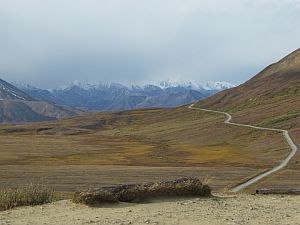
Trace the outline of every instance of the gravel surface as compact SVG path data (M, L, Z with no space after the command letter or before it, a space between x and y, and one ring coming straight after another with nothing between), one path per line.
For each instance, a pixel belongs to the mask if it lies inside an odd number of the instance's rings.
M300 224L300 196L264 196L242 195L226 196L212 198L168 199L162 200L156 200L150 203L144 204L132 204L122 203L115 205L106 205L92 208L82 205L76 205L69 200L59 201L44 206L24 207L0 213L0 224L5 225L14 224L27 225L53 224L57 225L108 224L164 224L168 225L172 224L214 224L218 225L222 224L251 224L255 225L260 224L266 225L271 224L277 225L284 224Z

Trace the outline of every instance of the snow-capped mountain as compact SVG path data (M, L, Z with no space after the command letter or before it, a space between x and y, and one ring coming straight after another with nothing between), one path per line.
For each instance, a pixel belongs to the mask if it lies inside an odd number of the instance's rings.
M212 82L208 82L204 83L201 85L203 89L207 90L211 90L220 91L228 89L235 87L236 86L228 82L222 81L214 82L210 81Z
M199 90L220 91L235 87L235 85L225 81L211 81L203 83L198 83L194 81L190 81L179 79L167 79L169 80L162 81L157 84L135 85L133 85L130 87L117 83L92 82L84 81L75 81L69 85L63 85L58 88L53 90L69 90L75 87L85 90L106 89L108 88L113 89L113 88L118 89L123 89L140 90L154 88L152 89L156 89L179 88L177 87L185 88L193 90ZM23 86L17 86L27 89L35 89L32 86L23 84Z
M183 80L180 79L176 80L172 79L168 79L168 80L160 82L159 84L159 88L160 87L163 89L174 87L183 87L193 89L200 89L198 84L195 82Z
M220 91L231 88L235 87L235 85L225 81L216 81L218 82L211 81L203 83L198 83L194 81L178 80L171 79L164 81L160 82L158 86L164 89L172 87L182 87L191 89L196 90L205 90L216 91Z
M109 110L120 110L150 107L172 107L203 99L229 87L233 87L234 86L226 82L210 82L203 84L199 84L195 82L179 80L169 80L158 83L160 84L133 85L130 87L116 83L90 82L82 82L76 81L68 85L62 86L58 88L50 90L46 90L35 88L29 85L22 85L20 88L29 95L39 100L47 101L62 105L100 111Z
M21 90L32 90L39 89L29 84L21 82L11 82L11 84Z

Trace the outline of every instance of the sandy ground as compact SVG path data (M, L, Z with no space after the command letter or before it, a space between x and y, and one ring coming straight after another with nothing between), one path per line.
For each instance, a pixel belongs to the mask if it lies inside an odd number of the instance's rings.
M0 213L0 225L17 224L23 225L48 224L58 225L97 224L164 224L168 225L183 224L214 224L218 225L222 224L261 224L265 225L270 224L278 225L283 224L300 224L300 196L263 196L240 195L233 197L228 197L204 199L200 198L160 200L145 204L131 204L123 203L116 205L108 205L92 208L82 205L77 205L68 200L61 201L42 206L30 207L24 207Z

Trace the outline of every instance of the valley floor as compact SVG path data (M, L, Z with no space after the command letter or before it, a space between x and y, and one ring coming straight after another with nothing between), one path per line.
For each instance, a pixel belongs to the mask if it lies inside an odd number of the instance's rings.
M75 225L90 224L187 224L211 224L232 224L262 224L266 225L271 224L288 224L295 225L300 224L300 196L265 196L243 195L238 195L233 197L228 196L224 197L212 198L169 199L164 201L160 200L145 204L128 204L124 203L116 205L109 205L91 208L83 205L77 205L68 200L56 202L44 206L28 207L18 208L10 211L0 212L0 225L53 224Z

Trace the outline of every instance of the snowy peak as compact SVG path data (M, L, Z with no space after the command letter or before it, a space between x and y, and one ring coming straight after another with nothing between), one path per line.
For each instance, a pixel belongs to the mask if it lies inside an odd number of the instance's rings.
M21 90L36 90L39 89L35 87L26 83L18 82L11 82L11 84Z
M236 86L228 82L222 81L216 81L218 82L211 81L204 83L198 83L194 81L177 80L173 80L169 79L170 80L160 82L159 86L163 89L175 87L179 87L188 88L194 90L201 90L216 91L220 91L231 88L235 87Z
M211 81L203 83L198 83L194 81L190 81L178 79L170 79L154 84L146 84L141 86L139 85L132 85L131 87L123 85L119 83L90 82L84 81L75 81L68 85L62 85L57 88L49 90L50 92L57 91L65 91L76 90L80 89L85 91L100 90L118 90L139 91L148 90L146 91L153 90L163 90L173 88L183 88L188 90L207 91L211 91L216 92L228 89L235 87L235 85L225 81ZM23 90L38 90L38 88L32 86L27 84L17 84L16 86Z
M59 86L56 90L70 90L74 88L74 87L79 88L85 90L89 90L97 88L100 86L100 83L91 82L83 81L84 82L80 81L77 80L72 83L68 85L63 85Z
M170 88L175 87L183 87L188 88L199 89L199 86L195 83L197 82L187 81L179 79L178 80L168 79L168 80L160 82L159 85L162 89Z
M202 88L206 90L213 90L220 91L228 89L235 87L236 86L228 82L222 81L214 82L210 81L212 82L207 82L203 84L202 83Z
M117 83L111 83L97 82L81 81L77 81L77 80L75 81L69 85L63 85L56 89L53 90L57 90L64 91L70 90L75 88L84 90L86 91L104 89L127 89L127 87L121 84Z

